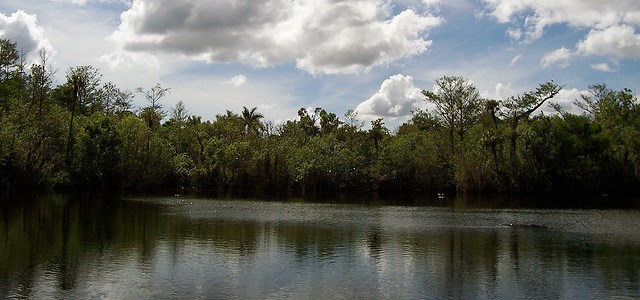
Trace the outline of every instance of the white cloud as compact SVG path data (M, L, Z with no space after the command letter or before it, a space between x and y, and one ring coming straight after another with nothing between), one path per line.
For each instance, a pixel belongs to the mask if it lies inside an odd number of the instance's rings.
M558 64L562 68L568 67L568 60L574 55L571 51L563 47L547 53L546 53L544 57L540 60L543 67L547 67L553 64Z
M550 106L549 104L554 103L560 105L564 111L574 114L582 114L584 111L575 105L574 102L583 94L587 91L579 90L574 88L572 89L563 89L552 99L551 99L547 105L543 105L540 110L546 114L551 114L556 113L555 109Z
M514 89L512 88L511 83L505 84L500 82L495 85L494 90L490 91L485 91L481 92L481 97L485 98L486 99L503 100L515 95L516 93Z
M579 42L577 46L578 53L590 55L612 56L618 58L623 58L640 59L640 34L636 34L634 27L627 25L622 25L618 26L613 26L603 30L591 30L584 40Z
M113 70L126 67L130 67L143 66L147 68L152 68L157 69L160 64L158 57L154 55L147 55L119 50L108 54L103 55L98 58L98 62L99 61L106 64Z
M516 55L511 61L510 65L513 66L522 59L523 55Z
M33 58L40 50L45 50L51 54L54 54L54 50L51 44L45 35L43 28L38 25L37 16L29 14L22 10L18 10L9 16L0 13L0 36L10 40L16 44L19 51L23 51Z
M410 115L412 110L427 107L420 89L415 86L411 76L406 76L401 74L397 74L389 77L388 79L384 80L378 92L373 95L368 99L357 106L355 110L358 114L371 117L402 117Z
M379 0L359 0L355 1L339 0L288 0L266 1L232 0L205 1L167 0L135 0L130 9L122 13L120 26L111 38L128 51L179 54L210 62L240 62L259 67L295 62L297 67L310 73L354 73L368 70L373 67L384 66L404 58L424 53L432 42L425 37L428 30L442 23L442 18L427 14L420 14L408 9L394 15L390 2Z
M236 75L230 79L226 81L223 82L226 84L227 84L231 85L235 87L240 87L246 83L247 82L247 78L245 75L239 74L240 75Z
M605 63L600 63L598 64L593 64L591 65L592 69L597 70L603 72L616 72L617 70L611 67L609 64Z
M576 27L588 27L602 29L624 23L640 25L640 1L618 0L610 0L605 2L598 0L584 0L580 1L568 0L482 0L487 6L489 14L493 16L499 23L519 23L525 33L525 37L530 41L541 37L546 27L556 24L566 23Z
M506 32L507 36L514 40L520 40L523 34L521 29L517 28L509 28Z
M87 4L90 0L54 0L52 1L58 2L62 2L71 3L71 4L83 6Z
M640 1L620 0L601 1L597 0L585 0L581 1L567 0L483 0L488 13L500 23L508 23L512 27L507 30L507 35L514 40L524 39L525 42L530 42L541 37L547 27L558 24L565 24L573 27L590 29L589 33L579 42L575 46L575 50L571 53L563 47L545 55L541 62L546 67L552 64L559 63L560 68L568 66L568 59L574 54L604 56L619 59L640 59L640 34L635 33L640 24ZM599 65L600 71L605 66Z
M73 5L84 6L88 3L94 1L92 2L109 3L117 3L130 4L132 0L53 0L51 1L57 2L61 2L73 4Z

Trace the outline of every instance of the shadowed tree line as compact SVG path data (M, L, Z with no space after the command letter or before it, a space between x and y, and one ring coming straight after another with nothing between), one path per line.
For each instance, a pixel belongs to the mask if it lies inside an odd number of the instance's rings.
M635 95L629 90L612 90L603 84L594 85L574 103L585 111L579 115L569 113L551 102L562 88L553 82L543 83L532 91L503 100L482 99L473 83L461 77L447 76L436 79L434 91L423 91L426 100L436 107L430 111L414 110L412 118L391 133L380 118L365 127L352 110L341 118L320 108L310 111L301 107L297 119L278 124L267 121L257 109L244 107L242 112L227 111L208 121L190 113L181 101L168 110L162 106L171 89L159 85L135 90L149 102L147 106L134 109L132 102L134 94L103 80L99 71L91 66L72 67L67 70L64 84L55 85L47 53L42 53L38 62L27 67L12 42L0 39L0 190L75 188L135 190L158 188L183 188L228 191L258 191L266 193L315 193L344 190L506 192L635 193L640 188L640 109ZM539 114L543 104L556 107L556 114Z

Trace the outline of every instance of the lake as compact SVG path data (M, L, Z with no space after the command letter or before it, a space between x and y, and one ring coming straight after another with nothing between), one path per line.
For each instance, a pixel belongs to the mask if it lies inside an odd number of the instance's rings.
M407 201L332 199L317 201L297 199L282 201L242 199L212 199L184 196L160 197L118 197L49 195L38 197L4 201L0 206L0 298L88 299L465 299L567 298L572 299L640 298L640 211L636 209L576 209L497 205L474 199L414 199Z

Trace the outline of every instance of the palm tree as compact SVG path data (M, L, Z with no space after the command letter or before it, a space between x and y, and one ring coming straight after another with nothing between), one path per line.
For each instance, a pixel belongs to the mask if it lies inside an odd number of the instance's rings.
M250 110L246 107L243 106L242 117L243 127L246 134L252 133L259 134L262 129L263 129L263 125L260 120L264 118L264 115L256 111L258 107L255 107Z

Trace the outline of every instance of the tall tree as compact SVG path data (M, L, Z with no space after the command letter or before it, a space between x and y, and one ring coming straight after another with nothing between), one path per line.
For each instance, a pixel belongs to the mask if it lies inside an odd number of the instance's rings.
M70 118L68 136L66 151L66 161L68 169L71 165L71 152L73 145L73 125L77 106L84 110L85 106L95 104L97 99L99 99L99 93L101 92L99 88L100 84L100 80L102 76L99 71L91 66L79 66L68 69L66 77L67 81L67 85L71 86L72 90L72 97L70 105L71 116Z
M595 116L598 110L601 101L602 101L613 93L613 90L607 88L606 84L595 84L588 87L588 94L582 94L579 100L574 101L574 104L592 116Z
M477 121L481 112L481 100L477 88L467 80L461 77L455 76L444 76L435 80L434 91L424 91L422 92L428 102L435 104L436 108L436 113L443 125L447 127L449 132L449 139L451 152L453 153L455 149L455 135L457 134L461 143L464 139L465 135L469 130Z
M527 118L547 101L556 96L562 88L552 81L539 85L535 91L526 93L519 96L511 97L504 102L504 106L507 110L507 116L509 119L511 132L510 137L510 147L511 165L514 171L517 167L517 161L516 157L517 145L517 128L520 121Z
M171 110L171 112L170 121L178 123L185 123L189 117L189 114L185 106L183 101L179 100L176 104Z
M6 111L9 109L9 100L12 95L16 93L15 84L14 80L19 63L20 56L16 48L16 44L6 39L0 39L0 108Z
M347 127L351 129L353 131L357 131L364 127L364 122L359 120L358 119L358 112L352 109L349 109L344 115L345 120L342 124Z
M264 127L260 120L264 118L262 113L257 112L257 107L251 108L253 109L249 109L243 106L242 117L243 127L246 134L254 134L258 135Z
M51 90L52 80L55 73L51 68L49 60L50 60L50 54L45 50L41 50L39 53L40 63L31 65L30 73L30 87L32 102L32 104L38 104L38 118L42 121L45 100Z
M298 111L299 121L299 125L301 129L305 132L307 136L314 136L320 133L320 129L316 125L319 118L319 115L323 108L315 108L313 115L309 114L306 108L300 108Z
M329 113L322 109L319 114L320 116L320 129L322 134L329 134L335 131L342 123L338 118L335 113Z
M16 43L14 43L7 39L0 39L0 81L3 81L11 77L13 72L14 72L20 57L16 47Z
M107 110L110 114L114 114L121 117L128 112L131 112L132 107L133 95L130 91L120 89L112 82L108 82L103 85L102 89L104 93L104 102Z
M369 131L369 134L374 143L375 157L378 158L380 153L380 142L387 134L388 136L388 130L385 126L383 118L379 118L370 122L372 127Z
M146 122L149 127L150 128L154 129L160 126L160 122L165 115L160 102L165 96L169 94L171 88L166 88L162 87L158 82L155 86L150 89L146 90L141 87L137 88L137 92L142 93L147 101L149 102L149 106L143 108L141 112L141 116Z

